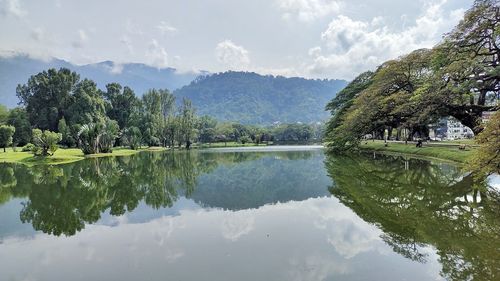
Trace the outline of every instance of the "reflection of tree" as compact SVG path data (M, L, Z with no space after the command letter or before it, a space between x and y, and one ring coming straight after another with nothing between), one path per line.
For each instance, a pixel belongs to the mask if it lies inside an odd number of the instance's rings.
M270 154L260 153L217 153L189 151L190 152L141 153L128 157L104 158L92 158L71 164L58 166L37 166L30 168L20 165L3 165L0 172L0 203L8 201L12 197L27 197L20 215L21 221L32 224L35 229L54 235L73 235L84 228L86 223L93 223L100 219L102 213L109 209L110 215L122 215L135 209L141 201L154 208L171 207L180 196L192 197L201 174L210 174L218 167L234 168L244 165L247 176L248 193L232 193L227 189L215 189L216 193L228 195L217 206L226 206L234 197L251 202L257 201L261 204L277 199L261 196L267 200L252 200L252 190L260 190L262 194L271 192L254 185L263 182L257 178L264 171L268 177L272 177L272 170L278 167L267 167L266 163L254 162L264 157L268 162L276 157L283 159L307 159L313 156L311 152L303 152L290 154L283 152ZM208 204L204 204L206 198L202 195L200 204L207 205L215 203L208 198ZM296 164L295 174L300 170L308 170ZM261 165L260 172L256 173L255 165ZM246 166L243 162L256 164Z
M171 206L178 199L178 190L182 190L183 194L190 194L196 185L196 180L200 171L197 167L200 163L197 154L183 153L141 153L130 157L106 158L94 158L63 166L39 166L31 168L21 167L14 171L10 166L2 170L1 179L3 183L11 182L8 195L15 194L17 190L30 190L21 194L27 195L29 200L25 203L20 215L21 221L31 223L36 230L55 235L72 235L84 228L85 224L96 222L104 211L109 208L112 215L121 215L136 208L141 200L154 208L167 207Z
M11 167L7 167L0 169L0 205L5 202L9 201L11 197L11 189L16 186L17 182L17 180L15 176L14 175L14 169Z
M382 238L396 252L415 261L426 262L426 255L421 251L424 246L431 245L436 248L443 268L442 275L450 280L498 280L500 276L500 221L499 216L500 212L499 195L472 189L472 180L470 176L462 177L460 170L449 165L431 163L421 160L379 156L375 159L359 156L347 157L329 157L325 163L329 174L336 184L329 191L365 220L378 226L385 232Z

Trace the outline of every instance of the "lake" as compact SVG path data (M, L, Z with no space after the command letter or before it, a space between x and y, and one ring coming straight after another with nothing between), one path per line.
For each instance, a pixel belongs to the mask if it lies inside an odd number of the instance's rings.
M454 165L435 161L372 154L344 156L326 156L320 147L277 147L250 149L219 149L185 152L142 152L129 157L95 158L59 166L37 166L30 168L22 165L0 164L0 280L296 280L500 280L500 195L493 189L482 186L473 189L473 180Z

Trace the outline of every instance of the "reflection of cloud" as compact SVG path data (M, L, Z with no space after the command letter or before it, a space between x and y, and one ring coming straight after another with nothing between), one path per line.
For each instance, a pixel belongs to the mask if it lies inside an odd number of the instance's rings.
M347 262L339 262L338 260L334 260L330 257L317 255L310 256L295 256L289 260L290 268L286 280L295 281L320 281L324 280L330 276L335 275L341 274L345 274L349 272L349 268Z
M151 228L151 233L153 237L154 241L156 241L157 245L162 246L164 245L166 239L167 239L171 236L174 229L174 222L172 218L170 217L162 217L162 218L155 221L154 222L155 226Z
M374 229L368 225L356 223L355 222L351 224L336 223L330 227L327 240L335 249L340 255L347 259L350 259L361 253L369 251L377 248L377 246L383 246L379 243L376 243L380 240L378 231L374 231Z
M167 248L165 254L165 259L168 263L172 263L174 262L185 255L184 251L177 249L175 249Z
M379 250L384 246L380 241L380 236L382 232L374 226L368 224L362 220L354 213L349 209L339 204L333 204L326 200L316 200L311 202L309 209L314 215L313 217L318 218L312 223L316 228L326 230L326 241L331 244L340 255L347 259L352 258L361 253L376 249Z
M223 219L222 226L222 233L223 237L234 242L238 240L242 236L247 234L251 232L254 228L255 221L254 217L250 217L250 212L239 212L237 213L233 213L228 215Z

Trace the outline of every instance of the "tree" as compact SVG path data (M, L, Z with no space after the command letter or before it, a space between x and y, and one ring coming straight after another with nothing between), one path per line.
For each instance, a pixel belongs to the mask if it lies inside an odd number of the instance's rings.
M159 130L159 134L161 141L162 146L166 147L166 146L171 144L175 138L176 134L174 133L175 129L175 125L171 124L171 122L176 121L174 117L176 113L175 96L173 95L166 89L162 90L158 90L160 96L161 118L160 126Z
M7 120L7 124L15 127L15 132L13 137L13 141L16 145L23 146L31 141L31 131L32 133L31 125L29 121L29 118L25 109L20 107L12 109L9 113L9 115Z
M198 138L201 143L210 143L215 141L216 134L217 120L212 117L205 115L203 116L202 116L196 120L196 128L198 131Z
M464 18L445 38L444 42L435 48L435 55L433 59L435 76L432 80L433 84L424 96L426 101L435 108L444 116L451 115L470 128L477 134L483 130L481 119L483 111L494 111L500 109L494 102L489 104L488 100L500 100L500 74L499 70L500 58L500 5L498 0L476 0L472 8L466 12Z
M105 153L111 153L117 137L119 132L119 126L117 122L117 121L106 118L103 123L104 125L102 128L99 145L100 151L98 152Z
M51 156L58 148L58 144L62 139L62 134L58 133L47 130L33 129L32 133L33 143L35 145L35 149L34 154L38 156Z
M101 92L93 80L85 79L75 85L74 92L69 99L69 106L67 110L67 121L71 124L85 124L102 120L106 116L105 103Z
M131 88L125 86L122 92L122 86L117 83L111 83L106 85L106 90L103 94L107 102L106 107L107 116L112 119L117 121L121 129L128 127L135 109L139 105L139 101Z
M142 115L141 122L138 127L141 129L143 136L144 141L150 146L160 145L160 133L162 118L162 104L161 102L162 98L159 91L155 89L152 89L143 95L142 100Z
M468 163L468 170L472 171L478 179L483 179L492 174L500 174L500 111L495 112L487 123L484 130L477 136L476 140L481 146L474 154L472 158Z
M63 119L59 120L58 128L58 132L61 133L62 137L62 144L67 146L70 147L74 146L76 142L71 133L69 126L67 126L65 118L61 118Z
M142 139L142 135L140 130L136 127L130 127L125 129L122 136L124 144L128 145L131 149L136 150L141 146Z
M15 128L12 126L4 125L0 125L0 147L2 147L5 153L6 151L6 147L10 145L11 144L13 140L13 136L15 132Z
M1 104L0 105L0 125L5 124L7 123L7 119L9 115L9 111L7 107Z
M104 119L94 123L90 123L82 125L78 134L78 142L80 148L84 154L88 154L107 153L112 152L112 148L113 146L119 131L119 128L117 122L108 118Z
M21 104L25 106L31 124L35 127L46 130L56 131L60 119L65 116L66 110L70 104L70 98L71 94L79 80L79 75L65 68L58 69L51 69L39 73L30 77L26 84L17 86L16 92Z
M187 149L190 149L191 141L193 137L194 133L195 117L195 111L190 100L184 98L180 110L180 126L181 142L185 143Z

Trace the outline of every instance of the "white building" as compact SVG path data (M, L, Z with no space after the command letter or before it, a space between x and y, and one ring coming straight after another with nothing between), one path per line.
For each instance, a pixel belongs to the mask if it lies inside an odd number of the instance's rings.
M462 123L456 119L452 117L449 117L447 121L447 139L451 140L462 139L467 139L475 137L473 132L469 127L462 125Z

